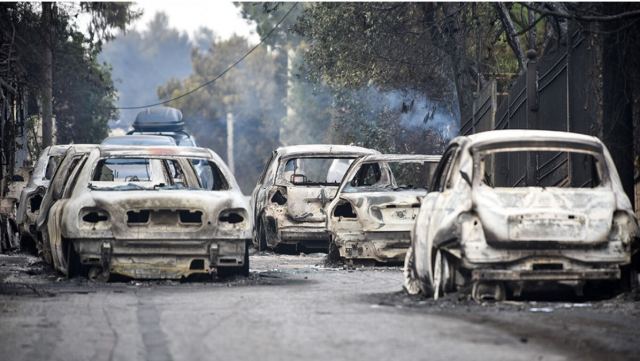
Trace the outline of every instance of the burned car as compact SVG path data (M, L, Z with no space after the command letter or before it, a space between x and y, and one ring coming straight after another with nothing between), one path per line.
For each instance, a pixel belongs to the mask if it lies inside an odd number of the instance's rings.
M36 233L35 224L39 211L41 203L58 164L61 160L70 145L56 145L44 149L35 164L28 183L21 191L19 203L16 215L16 221L19 227L20 239L20 245L23 250L35 251L35 247Z
M336 196L326 208L327 220L327 227L331 235L331 257L349 261L364 260L380 262L402 262L411 241L410 231L413 227L420 205L421 199L427 194L431 178L440 158L438 155L388 155L365 155L352 163L338 189Z
M216 273L221 276L238 274L247 275L249 271L248 245L251 235L252 223L246 202L233 176L220 158L208 149L184 147L122 147L100 146L78 158L69 153L60 165L45 199L47 214L38 218L38 229L50 252L50 260L57 270L70 277L79 274L101 275L113 274L136 278L161 279L174 279L196 274ZM208 171L200 175L194 169L193 163L206 163Z
M552 285L571 286L579 293L589 289L637 283L631 261L637 249L638 225L610 154L598 138L573 133L531 130L500 130L455 138L450 144L436 170L432 183L432 191L423 200L412 236L412 244L405 261L405 289L411 293L423 293L437 298L444 293L458 289L470 290L475 300L489 299L500 300L509 295L517 296L529 287L548 289Z
M299 145L278 148L272 155L252 194L252 202L255 220L254 245L259 249L273 248L277 249L328 250L330 236L326 228L324 208L333 197L349 165L359 156L380 153L370 149L345 145Z

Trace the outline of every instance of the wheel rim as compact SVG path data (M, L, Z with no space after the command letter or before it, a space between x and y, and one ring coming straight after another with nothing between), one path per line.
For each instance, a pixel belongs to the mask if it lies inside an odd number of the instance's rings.
M436 301L440 296L442 281L442 255L440 250L437 250L436 253L434 262L433 283L433 297Z

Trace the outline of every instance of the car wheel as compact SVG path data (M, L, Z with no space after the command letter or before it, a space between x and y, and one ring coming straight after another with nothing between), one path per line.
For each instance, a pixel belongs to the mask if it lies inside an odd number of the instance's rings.
M21 251L32 255L37 255L37 250L36 245L32 237L26 233L24 232L20 232L19 240L20 248Z
M418 278L417 273L415 269L415 256L414 251L412 245L408 250L405 257L405 261L403 273L404 273L404 283L403 287L409 295L417 295L424 292L426 285L423 285L421 280Z
M245 245L244 261L242 266L236 267L217 267L217 276L220 278L225 278L234 276L238 275L245 276L245 277L249 276L250 271L249 258L249 241Z
M433 277L433 297L437 300L440 296L444 296L445 294L454 290L455 286L453 274L455 274L452 263L446 252L440 249L435 250Z
M80 261L80 257L76 252L72 242L63 240L63 260L64 264L60 267L65 269L67 278L72 278L78 275L83 275L83 267Z
M340 253L338 249L338 247L332 237L329 243L327 257L328 264L333 264L337 263L341 260Z
M261 217L258 223L257 227L255 244L259 252L260 251L266 251L268 248L268 244L267 244L265 227Z
M54 266L52 256L51 249L47 234L46 235L46 232L41 234L41 253L42 257L45 262L46 263L53 267Z
M627 292L632 292L638 290L639 286L638 271L632 265L628 265L621 268L621 278L618 284L617 291L618 293Z

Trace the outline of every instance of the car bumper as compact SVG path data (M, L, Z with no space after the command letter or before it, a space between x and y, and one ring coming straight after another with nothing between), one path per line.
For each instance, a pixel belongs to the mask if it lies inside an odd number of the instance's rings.
M342 259L354 259L373 260L383 263L387 263L402 262L411 243L409 231L390 231L386 232L345 233L335 235L335 243Z
M608 268L604 269L574 270L561 270L563 271L550 270L472 270L472 279L475 281L576 281L599 280L617 280L621 278L621 273L619 268Z
M161 240L153 239L149 240L97 239L73 239L73 245L80 258L81 264L88 266L100 266L111 273L135 278L150 279L176 279L199 273L210 273L219 267L238 267L243 265L247 240L243 239L174 240Z

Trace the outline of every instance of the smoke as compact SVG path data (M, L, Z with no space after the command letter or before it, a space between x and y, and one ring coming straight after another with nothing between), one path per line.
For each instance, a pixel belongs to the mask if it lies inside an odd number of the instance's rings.
M367 100L369 109L375 113L381 113L385 112L397 115L400 127L411 131L432 129L437 132L443 139L447 141L458 135L459 131L460 117L457 104L457 98L455 98L449 103L440 102L431 100L422 92L415 90L406 89L400 90L380 90L373 86L370 86L364 89L364 96L359 99Z

